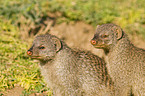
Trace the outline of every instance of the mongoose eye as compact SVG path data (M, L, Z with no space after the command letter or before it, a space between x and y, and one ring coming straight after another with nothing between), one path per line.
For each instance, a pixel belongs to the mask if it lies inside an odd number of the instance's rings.
M106 38L110 35L103 34L105 35L101 35L102 38Z
M96 41L95 40L91 40L91 44L94 45L96 44Z
M41 45L37 48L41 49L45 49L44 45Z

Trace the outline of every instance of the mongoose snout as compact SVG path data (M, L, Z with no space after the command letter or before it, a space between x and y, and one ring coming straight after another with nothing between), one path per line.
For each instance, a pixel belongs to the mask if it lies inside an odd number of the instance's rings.
M31 56L33 53L32 51L28 50L27 53L27 55Z
M92 45L94 45L98 43L94 40L92 40L90 41Z

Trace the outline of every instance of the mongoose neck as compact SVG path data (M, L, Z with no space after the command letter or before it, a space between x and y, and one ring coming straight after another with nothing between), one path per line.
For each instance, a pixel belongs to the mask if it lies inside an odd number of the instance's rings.
M112 52L120 52L118 53L122 52L126 52L126 51L131 49L128 49L132 47L130 46L134 46L130 41L125 33L124 35L121 39L117 41L117 43L112 46L111 47L108 53L108 54L111 53L112 55ZM129 46L131 47L128 47Z

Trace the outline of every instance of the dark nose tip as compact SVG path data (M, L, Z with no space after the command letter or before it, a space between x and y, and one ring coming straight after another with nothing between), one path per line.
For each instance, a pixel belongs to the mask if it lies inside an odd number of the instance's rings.
M91 40L91 44L94 45L97 43L95 40Z
M32 55L32 51L28 50L27 53L27 54L31 56Z

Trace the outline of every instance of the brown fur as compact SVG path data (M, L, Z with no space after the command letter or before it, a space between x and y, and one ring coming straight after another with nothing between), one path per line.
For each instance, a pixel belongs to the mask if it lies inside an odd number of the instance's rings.
M107 67L110 75L114 82L115 86L116 96L127 96L133 94L131 95L140 96L145 96L145 50L135 47L130 41L127 36L122 29L118 26L114 24L104 24L97 27L96 32L92 41L91 40L93 46L97 48L103 49L105 53L105 60L107 63Z
M79 51L75 51L67 46L65 43L55 36L48 34L43 35L37 36L33 43L32 47L28 50L28 55L29 55L33 58L40 60L40 64L41 72L48 85L48 87L52 89L54 93L55 96L113 96L114 94L113 86L114 86L112 81L109 75L108 74L104 60L103 60L97 56L96 56L89 52Z

